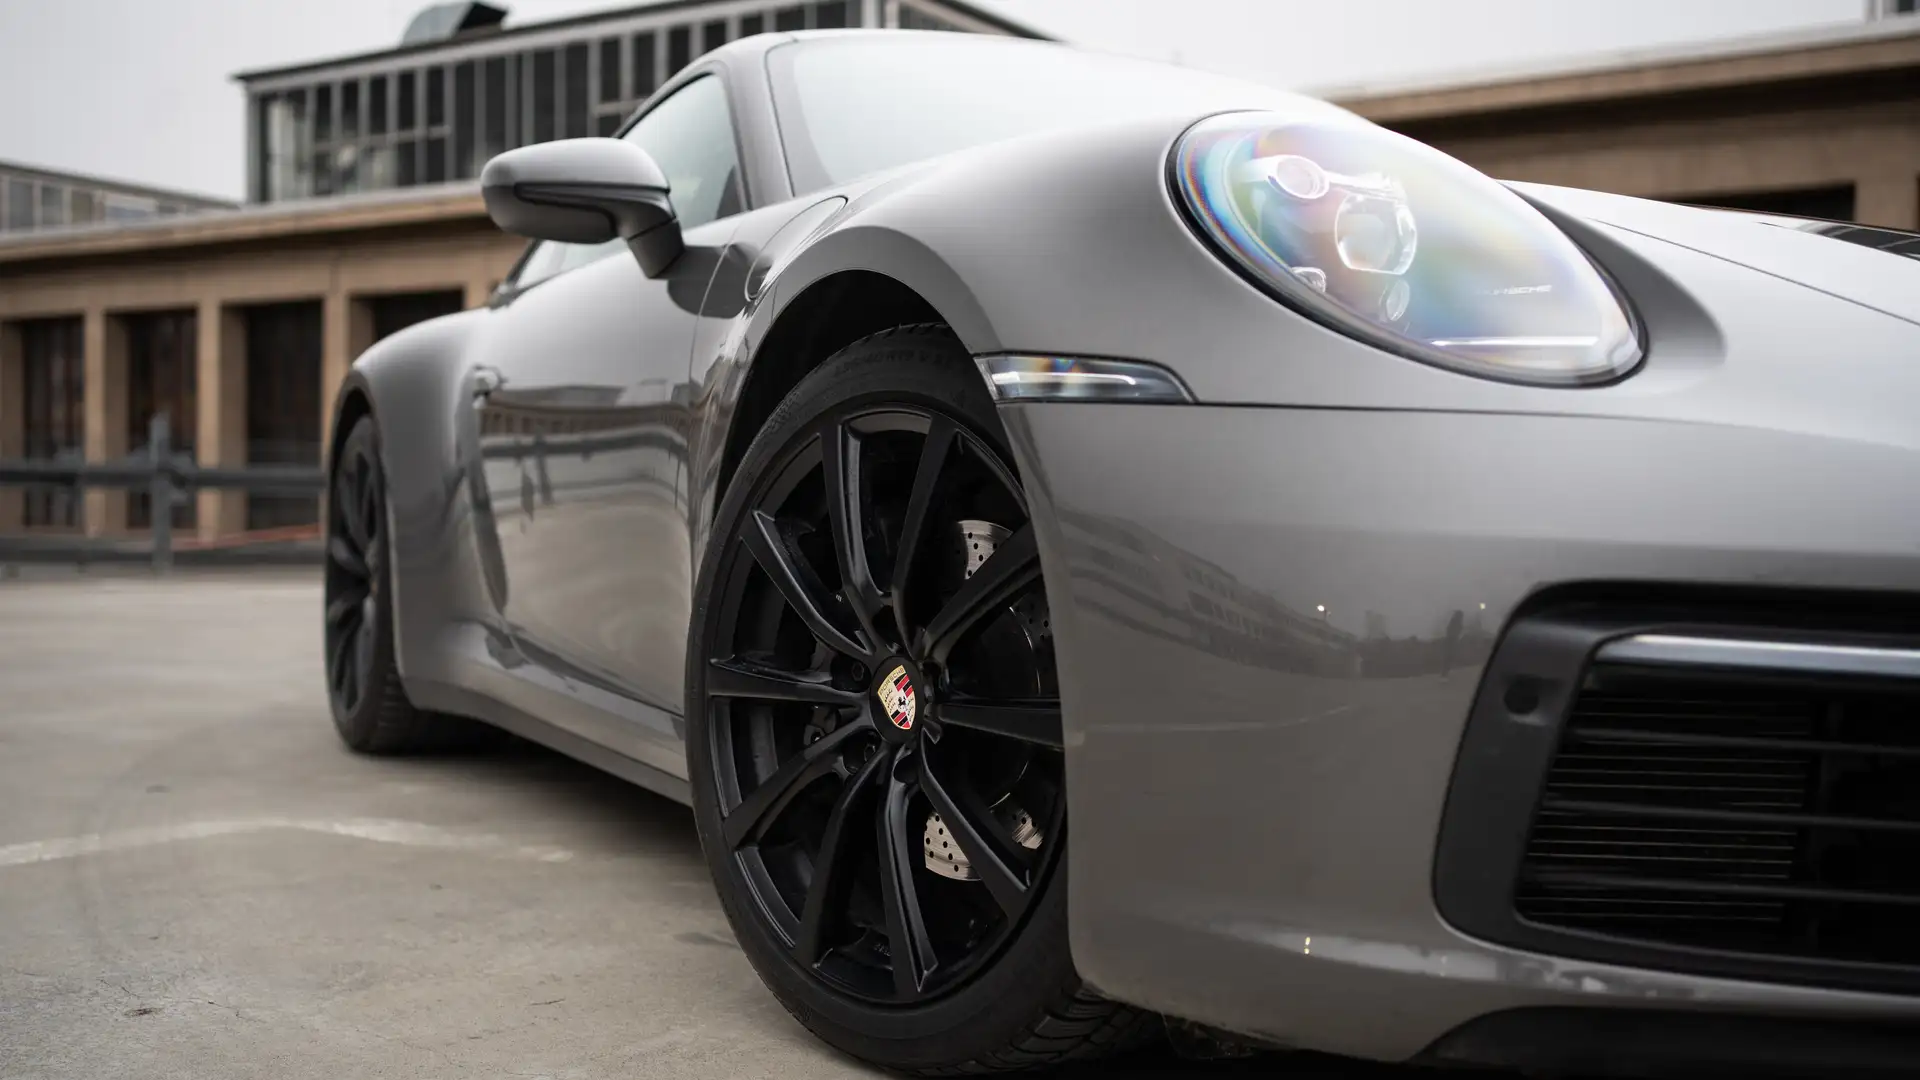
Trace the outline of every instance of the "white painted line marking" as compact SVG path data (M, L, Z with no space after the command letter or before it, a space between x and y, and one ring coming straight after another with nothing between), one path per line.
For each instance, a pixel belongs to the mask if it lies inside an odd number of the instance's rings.
M574 851L554 846L518 844L494 834L458 832L422 823L383 819L316 820L273 817L236 820L194 822L26 842L0 847L0 868L67 859L184 841L285 830L356 838L373 842L456 851L553 863L574 859Z

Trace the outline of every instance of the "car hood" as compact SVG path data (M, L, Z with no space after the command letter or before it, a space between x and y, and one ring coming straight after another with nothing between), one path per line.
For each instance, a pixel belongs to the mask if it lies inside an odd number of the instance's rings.
M1508 186L1549 213L1556 211L1643 235L1731 262L1912 323L1920 324L1920 237L1889 230L1866 229L1822 221L1697 208L1578 189L1516 183Z

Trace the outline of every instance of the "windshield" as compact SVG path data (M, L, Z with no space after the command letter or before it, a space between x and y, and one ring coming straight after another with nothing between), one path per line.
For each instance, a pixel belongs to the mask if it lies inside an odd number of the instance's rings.
M1331 109L1270 87L1165 64L1085 52L1043 43L961 34L929 33L816 39L771 50L768 57L781 131L796 196L917 160L1003 139L1154 112L1282 107Z

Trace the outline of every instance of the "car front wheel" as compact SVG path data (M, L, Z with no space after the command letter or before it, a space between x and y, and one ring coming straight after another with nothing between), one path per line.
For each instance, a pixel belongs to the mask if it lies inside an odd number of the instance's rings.
M1029 1068L1124 1046L1149 1029L1153 1019L1093 994L1081 982L1068 955L1064 853L1067 836L1064 760L1051 628L1030 512L990 399L967 354L945 328L911 326L851 344L804 380L774 413L744 457L704 558L689 656L689 755L699 832L725 909L743 949L779 1000L806 1026L841 1050L885 1067L921 1073Z

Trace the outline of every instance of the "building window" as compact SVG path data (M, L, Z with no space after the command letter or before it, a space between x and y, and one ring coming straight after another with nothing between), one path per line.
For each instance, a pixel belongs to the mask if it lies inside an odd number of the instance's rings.
M25 456L31 459L80 460L84 452L84 370L81 318L29 320L19 325L23 365L23 437ZM29 488L24 492L23 523L29 526L78 527L80 517L78 493L75 489Z
M5 229L10 230L28 230L33 228L35 220L35 194L34 185L31 181L20 179L8 179L6 186L6 206Z
M67 223L67 206L68 190L65 186L42 182L39 186L39 206L38 223L39 227L59 226Z
M389 75L374 75L369 81L368 130L369 134L378 136L387 134L390 126L390 115Z
M563 52L564 120L564 138L580 137L590 133L592 112L589 103L590 81L590 48L586 42L568 44Z
M398 77L398 111L397 126L400 131L413 131L417 125L417 73L413 71L404 71Z
M659 85L656 35L650 31L634 35L632 42L632 98L643 99L652 93Z
M250 147L253 190L250 196L261 203L274 199L274 179L272 173L272 118L277 96L269 94L256 97L252 102L250 118L253 128Z
M152 417L164 412L168 418L171 451L189 456L195 453L197 426L197 316L192 310L132 315L124 319L127 347L127 388L128 398L126 443L132 453L147 453ZM129 529L146 529L152 525L152 505L149 493L134 490L127 502ZM171 518L174 528L191 529L196 521L193 500L186 499L172 507Z
M455 166L454 177L462 179L477 176L483 163L478 157L477 151L474 85L475 77L475 65L470 61L455 66L453 73L453 113L451 125Z
M395 180L395 186L408 187L418 183L419 144L417 139L419 111L419 79L416 71L404 71L399 74L396 81L396 103L395 140L393 145Z
M899 29L964 32L966 28L940 16L903 4L899 10Z
M850 0L830 0L830 2L815 3L813 10L813 27L818 28L843 28L849 25L849 14L848 7Z
M611 38L600 41L597 51L596 101L593 107L593 135L610 136L615 133L632 107L622 66L623 52L620 39Z
M313 192L310 162L313 135L305 89L295 89L268 100L265 110L265 124L267 131L267 147L262 166L269 200L305 198Z
M422 183L443 183L448 179L449 153L448 95L446 84L446 68L434 66L423 69L424 95L425 139L423 143L424 161L420 174Z
M531 73L531 97L532 105L531 142L537 143L554 140L557 136L556 79L556 59L553 50L541 50L532 54Z
M314 128L314 138L317 143L330 141L333 136L332 84L322 84L313 89Z
M806 8L797 5L779 9L775 14L775 21L774 25L776 31L793 31L805 29L806 17Z
M518 126L513 120L510 90L514 74L513 57L494 57L484 61L481 72L483 117L481 141L483 156L488 158L503 152L513 146Z
M100 197L92 190L73 189L70 218L72 224L89 224L99 221L101 217Z
M443 75L444 68L436 66L425 69L424 74L426 86L426 123L429 128L438 127L446 123L446 99Z
M161 213L161 209L153 198L116 194L110 194L105 197L105 219L112 222L122 222L142 220L157 216Z
M670 27L667 36L667 52L666 77L670 78L686 66L691 60L691 26Z
M244 309L246 341L247 462L251 464L318 465L320 461L321 304L312 301L257 306ZM247 528L259 529L312 524L318 521L316 497L253 496L247 499Z
M351 80L340 84L340 137L344 139L357 139L362 130L361 113L360 83L356 80Z
M756 13L741 16L740 36L747 37L763 33L765 28L763 14Z
M615 38L606 38L598 42L598 103L602 105L623 102L627 96L623 91L620 41Z
M714 20L704 24L702 30L702 40L701 49L703 53L712 51L726 44L728 39L726 20Z

